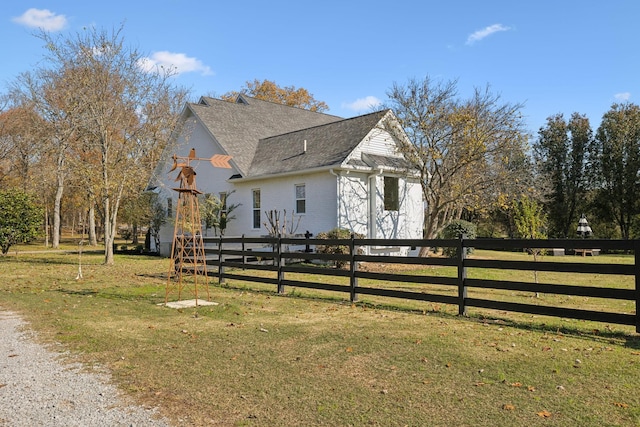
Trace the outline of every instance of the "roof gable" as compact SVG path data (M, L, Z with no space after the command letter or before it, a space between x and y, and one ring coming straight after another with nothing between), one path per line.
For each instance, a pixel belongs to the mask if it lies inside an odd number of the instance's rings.
M257 145L256 152L246 177L252 177L298 171L331 166L339 166L347 159L350 154L389 111L384 110L378 112L317 126L267 138L261 139Z
M235 102L226 101L207 97L202 97L199 103L189 103L189 108L226 152L231 155L241 174L246 176L249 170L260 140L269 137L309 128L341 120L342 118L335 116L256 99L241 94Z

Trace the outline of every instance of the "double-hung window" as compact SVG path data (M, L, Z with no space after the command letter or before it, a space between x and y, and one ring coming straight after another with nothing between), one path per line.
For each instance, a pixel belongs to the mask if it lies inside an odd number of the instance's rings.
M253 218L253 228L258 230L261 226L261 212L260 189L254 189L252 192L252 196Z
M305 184L296 184L295 187L295 206L297 214L302 214L306 213L306 188Z

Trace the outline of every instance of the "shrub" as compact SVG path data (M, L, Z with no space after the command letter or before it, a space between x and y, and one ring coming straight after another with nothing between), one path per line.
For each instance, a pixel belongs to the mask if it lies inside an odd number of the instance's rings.
M454 220L444 228L441 234L441 238L446 239L460 239L463 235L470 239L475 239L477 229L475 224L464 220ZM445 256L452 257L456 255L456 249L451 247L447 247L443 249L443 253ZM466 254L468 255L472 252L472 248L466 248Z
M319 239L350 239L352 233L350 230L342 228L335 228L327 232L318 233L316 237ZM318 253L329 254L349 254L349 247L346 245L319 245L315 248ZM333 262L337 268L342 268L346 263L346 261L341 260L337 260ZM356 239L362 239L366 237L363 234L354 233Z
M10 247L17 244L29 242L37 236L42 220L42 210L35 202L33 198L26 193L16 190L8 190L6 191L0 191L0 250L3 255L7 253Z

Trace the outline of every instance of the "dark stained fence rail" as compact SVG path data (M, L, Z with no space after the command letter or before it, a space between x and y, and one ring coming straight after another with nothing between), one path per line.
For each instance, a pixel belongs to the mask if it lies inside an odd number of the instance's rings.
M222 238L206 238L208 263L218 268L208 270L221 283L228 279L271 284L281 293L289 286L348 293L351 301L356 301L359 295L369 295L456 305L460 315L466 315L468 307L473 307L586 320L634 326L640 333L640 315L637 309L640 304L640 240L600 240L596 239L548 240L461 239L435 240L336 239L220 237ZM474 288L503 290L623 300L635 303L635 314L617 313L474 298L468 296L469 290ZM520 261L471 258L466 256L468 249L482 249L516 251L527 248L576 250L597 248L604 251L620 251L634 254L634 264L616 264L552 261ZM485 269L631 276L635 278L635 287L631 289L540 283L517 281L474 279L466 276L469 269ZM457 275L448 277L432 275L413 275L390 271L383 272L361 271L358 266L362 263L406 264L420 266L447 266L456 268ZM422 247L456 248L457 256L451 258L381 255L371 253L401 247L414 249ZM361 286L358 279L368 279L384 283L435 285L449 287L453 292L445 293L425 290L422 286L419 291L375 286ZM324 254L308 249L320 246L343 246L348 248L347 254ZM288 273L302 273L328 278L318 282L292 279ZM331 277L349 278L348 285L332 283ZM271 277L249 274L250 270L274 272ZM327 268L326 263L343 263L348 269ZM244 270L233 273L229 268Z

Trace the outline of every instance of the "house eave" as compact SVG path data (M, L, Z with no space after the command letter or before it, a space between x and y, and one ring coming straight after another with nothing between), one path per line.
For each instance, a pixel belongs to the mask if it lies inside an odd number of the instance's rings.
M273 179L282 178L299 175L305 175L324 172L340 172L373 174L386 173L401 176L418 177L419 173L412 173L406 170L401 170L382 166L378 167L347 166L339 164L337 165L331 165L307 169L302 170L290 171L273 174L265 174L246 177L229 178L226 182L233 183L242 183L255 181L259 181L267 179Z
M348 169L338 165L328 165L330 166L325 166L301 170L283 172L274 174L265 174L245 177L231 178L226 181L235 183L257 181L266 179L270 179L286 177L298 175L303 175L323 172L327 172L331 170L339 170Z

